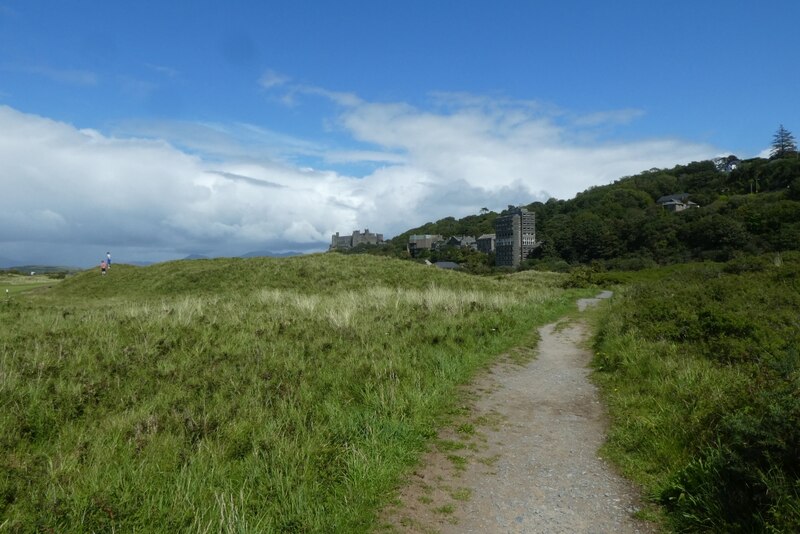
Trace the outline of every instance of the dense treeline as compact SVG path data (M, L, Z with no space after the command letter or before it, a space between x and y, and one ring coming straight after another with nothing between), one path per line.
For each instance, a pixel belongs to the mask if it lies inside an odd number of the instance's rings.
M800 244L800 159L792 157L772 160L756 159L740 162L734 170L726 171L723 162L697 162L667 170L652 170L619 180L613 184L588 190L568 201L550 200L545 203L534 203L528 207L537 212L540 239L545 243L536 259L552 262L581 263L600 262L610 268L632 268L707 259L725 261L741 253L753 254L796 249ZM656 204L659 197L685 192L698 207L674 213Z
M732 156L714 161L695 162L670 169L652 169L605 186L592 188L569 200L552 199L527 205L537 215L537 238L544 244L523 267L565 271L577 264L593 264L612 269L632 269L697 260L725 261L739 255L799 249L800 245L800 160L794 151L784 157L769 159L757 158L741 161ZM354 251L403 257L410 234L477 235L492 233L497 213L482 208L481 213L460 219L449 217L403 232L381 247L365 247ZM430 254L431 258L466 262L475 270L493 265L493 257L456 249L446 249ZM660 197L684 192L699 207L673 213L656 203Z

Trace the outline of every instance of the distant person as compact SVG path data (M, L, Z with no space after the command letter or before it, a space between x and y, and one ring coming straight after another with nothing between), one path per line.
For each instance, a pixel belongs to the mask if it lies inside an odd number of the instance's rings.
M107 269L111 270L110 269L111 263L111 256L110 252L107 252L106 257Z
M100 265L102 275L106 275L107 270L108 266L106 260L103 260Z

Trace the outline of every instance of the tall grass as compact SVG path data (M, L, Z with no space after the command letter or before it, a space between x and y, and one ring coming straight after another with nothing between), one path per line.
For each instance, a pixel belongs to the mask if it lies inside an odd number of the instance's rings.
M217 260L173 263L140 269L116 264L109 276L87 271L44 293L0 306L0 525L13 532L41 531L354 532L370 530L376 509L387 500L401 473L413 464L453 397L454 387L501 352L519 343L532 328L565 313L575 295L556 288L558 277L527 275L486 279L428 269L411 263L360 256L329 255L283 260Z

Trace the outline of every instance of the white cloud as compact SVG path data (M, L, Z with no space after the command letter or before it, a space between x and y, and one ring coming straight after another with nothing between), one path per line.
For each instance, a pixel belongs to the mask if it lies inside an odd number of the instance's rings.
M288 161L301 156L323 157L327 152L323 147L315 143L246 123L225 124L209 122L194 122L175 120L128 120L116 124L111 132L117 137L138 137L154 139L168 139L177 146L193 153L202 153L207 159L222 160L235 160L248 159L258 161Z
M774 148L770 147L762 150L758 153L756 157L767 159L771 157L773 149Z
M474 102L468 107L458 108L448 113L430 113L405 104L381 104L367 103L345 109L341 117L342 124L356 139L406 154L408 166L425 170L433 183L445 189L442 193L457 195L467 187L483 191L488 199L502 191L527 194L527 198L507 198L509 203L520 203L552 196L566 199L591 186L609 182L619 177L653 167L671 166L677 163L710 157L714 152L711 147L674 140L646 140L632 143L576 144L567 140L581 135L560 125L550 116L539 113L526 104L516 107L489 105Z
M302 88L300 94L322 96L339 106L335 123L350 141L328 150L321 143L297 139L247 124L200 124L184 122L127 123L112 136L0 107L0 235L0 256L81 265L94 263L94 257L111 247L117 261L168 259L195 252L210 255L237 255L252 250L324 249L333 233L367 227L388 236L445 216L464 216L485 207L496 209L550 197L569 198L580 191L642 170L712 157L719 149L678 140L658 139L629 143L573 142L575 138L593 139L573 124L559 124L559 117L530 102L517 103L465 95L437 97L447 105L426 111L404 103L371 103L349 94ZM329 170L302 167L286 154L306 154L324 163L365 162L382 165L365 176L356 177ZM143 135L171 141L141 139Z
M349 163L359 163L368 162L394 164L402 164L407 162L407 158L402 155L384 151L352 150L343 150L339 151L328 151L323 154L324 160L328 163L334 164Z

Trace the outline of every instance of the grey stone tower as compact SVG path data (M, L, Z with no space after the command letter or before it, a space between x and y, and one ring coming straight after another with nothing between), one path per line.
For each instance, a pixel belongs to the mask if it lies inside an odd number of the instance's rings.
M495 221L496 247L496 256L495 263L499 266L505 266L518 267L523 260L537 247L536 239L535 214L522 207L511 207L505 214L498 217Z

